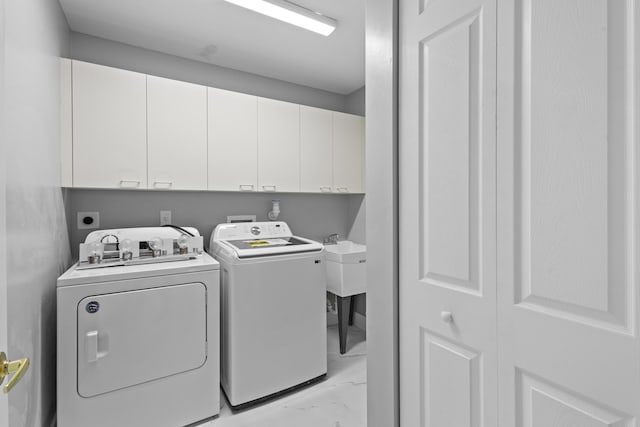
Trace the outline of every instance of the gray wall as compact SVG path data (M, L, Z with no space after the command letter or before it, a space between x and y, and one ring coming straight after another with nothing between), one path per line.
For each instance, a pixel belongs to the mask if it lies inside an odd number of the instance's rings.
M85 61L204 85L270 98L338 111L351 112L346 106L347 96L227 68L192 60L82 34L73 32L71 36L71 58ZM361 106L356 98L350 102L350 108L360 111L364 108L364 99Z
M32 363L29 371L9 395L9 425L18 427L50 425L55 412L56 298L56 279L70 263L70 255L62 192L60 188L59 120L59 56L68 54L68 28L57 1L45 0L5 0L5 36L4 95L2 99L5 123L3 142L6 146L6 193L2 203L6 203L6 262L8 313L8 353L12 358L29 357Z
M368 427L397 427L399 423L398 360L398 228L397 202L398 194L397 163L397 15L398 0L366 0L366 102L367 120L366 125L367 143L366 160L367 170L366 235L370 237L367 249L367 271L368 281L367 304L367 346L368 350L367 371L367 389Z
M70 211L70 237L74 257L77 257L78 244L83 242L89 230L78 230L76 224L77 211L100 211L100 229L111 228L145 226L158 226L160 219L159 214L160 210L171 210L173 223L177 225L195 226L205 237L205 245L208 246L209 237L215 225L226 222L226 216L236 214L255 214L258 221L267 221L267 214L271 209L271 199L279 199L281 212L279 219L287 222L295 234L321 241L323 237L336 232L344 237L351 226L349 214L350 200L363 196L352 195L273 193L195 192L142 191L128 190L91 190L71 189L68 200Z
M365 88L364 86L359 89L346 96L345 105L345 111L354 114L365 116Z

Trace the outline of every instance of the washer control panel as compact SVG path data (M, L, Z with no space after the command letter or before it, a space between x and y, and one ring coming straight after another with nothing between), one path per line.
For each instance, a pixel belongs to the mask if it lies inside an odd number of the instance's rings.
M254 222L244 223L222 224L215 228L213 240L237 240L241 239L270 238L283 238L292 237L291 231L286 223L282 221L276 221L272 222Z

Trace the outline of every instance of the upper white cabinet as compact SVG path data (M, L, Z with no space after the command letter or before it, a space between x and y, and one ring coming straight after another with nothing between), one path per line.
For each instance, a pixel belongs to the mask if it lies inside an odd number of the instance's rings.
M207 190L207 87L153 76L147 76L147 133L148 155L148 187L152 189Z
M147 188L146 108L146 75L137 73L73 60L72 65L73 133L73 183L74 187L123 188Z
M95 188L135 188L139 189L333 193L363 193L364 148L363 117L214 88L63 58L60 67L61 109L61 186L66 187Z
M300 106L300 192L332 192L333 182L333 159L332 112L327 110L304 106Z
M359 116L333 111L333 191L341 193L360 193L364 192L363 180L363 159L364 155L363 122L363 118Z
M300 166L299 162L300 144L300 105L264 98L258 98L258 191L300 192Z
M257 126L258 118L257 108L258 100L255 96L208 87L208 189L226 191L256 191L258 179L258 163Z

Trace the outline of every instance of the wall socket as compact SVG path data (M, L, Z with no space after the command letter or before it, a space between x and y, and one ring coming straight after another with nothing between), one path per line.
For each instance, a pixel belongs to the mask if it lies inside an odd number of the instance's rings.
M160 225L163 226L168 224L172 224L172 211L168 210L161 210L160 213Z
M96 229L100 227L100 221L99 212L77 212L77 229Z

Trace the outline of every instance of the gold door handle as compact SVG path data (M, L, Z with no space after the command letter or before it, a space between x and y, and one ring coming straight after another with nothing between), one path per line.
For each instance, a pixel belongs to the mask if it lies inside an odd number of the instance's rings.
M29 366L29 359L25 358L12 361L7 360L5 352L0 352L0 383L1 385L7 375L12 374L11 378L3 388L3 392L6 394L17 384L26 372Z

